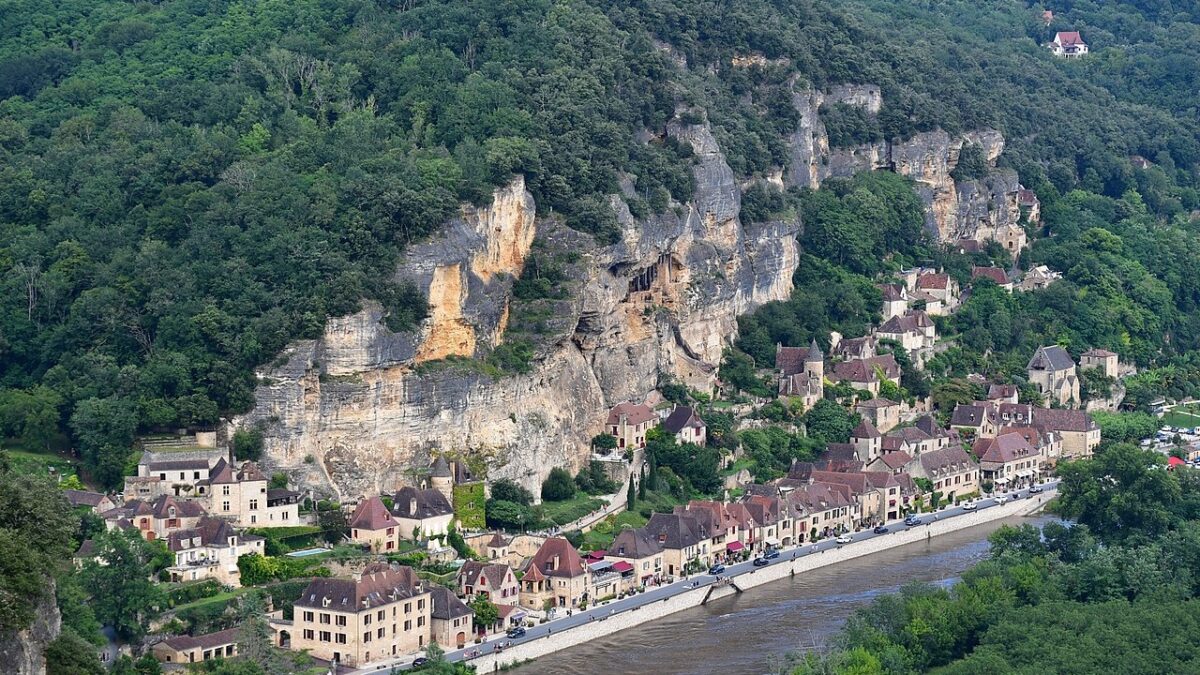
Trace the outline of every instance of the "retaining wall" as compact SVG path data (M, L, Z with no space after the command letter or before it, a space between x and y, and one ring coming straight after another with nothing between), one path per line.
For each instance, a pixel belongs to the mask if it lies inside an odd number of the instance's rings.
M927 524L844 546L829 549L792 560L784 559L766 567L754 568L733 578L733 583L744 590L804 572L859 557L1010 517L1030 514L1036 511L1055 494L1053 490L1047 490L1040 498L1019 500L998 506L933 522L929 521L933 514L922 514ZM488 654L470 661L481 674L493 672L504 666L534 659L624 630L681 611L700 606L709 594L709 585L586 624L514 646L499 654ZM731 587L714 588L710 601L736 593Z

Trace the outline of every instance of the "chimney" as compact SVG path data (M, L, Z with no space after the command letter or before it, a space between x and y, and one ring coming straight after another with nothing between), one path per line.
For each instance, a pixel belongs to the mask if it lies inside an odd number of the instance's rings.
M417 501L415 497L409 499L409 511L411 515L416 515L417 509Z

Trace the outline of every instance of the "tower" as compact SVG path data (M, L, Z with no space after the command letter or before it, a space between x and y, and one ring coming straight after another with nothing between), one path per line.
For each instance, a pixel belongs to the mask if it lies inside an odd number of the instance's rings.
M439 491L445 496L448 502L453 503L453 477L449 466L444 457L438 456L435 460L431 468L430 487Z
M814 338L811 343L808 352L804 360L805 371L811 381L815 379L819 382L823 382L824 368L824 359L823 354Z

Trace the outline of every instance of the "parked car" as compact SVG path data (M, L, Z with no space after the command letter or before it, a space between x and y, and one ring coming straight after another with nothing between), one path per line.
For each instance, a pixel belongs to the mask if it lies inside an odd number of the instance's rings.
M963 510L971 511L976 510L978 506L976 502L969 502L962 505Z
M524 636L526 633L526 629L522 626L516 626L509 629L506 634L508 638L518 638Z
M873 533L878 534L884 534L889 532L889 530L885 525L880 525L873 528Z
M707 574L713 575L717 575L723 573L726 569L725 565L718 563L710 567Z
M997 504L1002 505L1008 502L1010 498L1006 495L1001 495L994 498L994 502Z
M1029 492L1032 494L1035 494L1043 492L1043 487L1038 485L1034 485L1029 488Z
M769 560L777 558L780 556L780 551L772 549L765 553L763 557Z
M920 518L914 515L911 515L905 518L904 523L907 526L914 526L919 525L923 522Z
M847 534L844 534L837 537L835 541L839 544L845 544L852 543L853 539L851 535Z
M424 666L428 663L428 659L425 657L417 657L412 661L411 668L419 668Z
M770 564L770 560L765 557L758 557L753 560L753 566L758 567L765 566Z

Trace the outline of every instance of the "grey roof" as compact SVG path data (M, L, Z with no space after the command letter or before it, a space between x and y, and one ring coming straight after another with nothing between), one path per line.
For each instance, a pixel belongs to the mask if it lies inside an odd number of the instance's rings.
M420 520L446 515L453 513L453 508L442 493L435 489L418 490L412 487L404 487L397 491L393 499L392 513L397 517Z
M655 538L657 542L665 548L680 549L698 544L703 535L699 531L699 526L694 517L686 515L653 513L644 528L647 534Z
M1027 365L1027 370L1046 370L1057 371L1071 369L1076 365L1068 352L1060 346L1055 346L1040 347L1035 353Z
M675 434L688 427L704 428L704 423L691 407L683 406L677 406L663 423L664 428L670 433Z
M468 607L451 591L444 587L435 585L430 588L431 598L431 617L440 620L449 620L465 616L473 615L473 611Z
M84 506L97 507L106 497L106 495L94 492L68 489L63 492L72 507Z
M620 531L606 550L610 556L622 558L639 559L661 553L663 549L656 537L652 536L644 529L627 529Z
M451 477L450 467L444 457L438 456L433 462L431 474L434 477Z
M209 469L209 464L207 460L203 459L187 459L185 460L171 460L155 462L148 464L148 470L153 471L187 470Z
M293 605L300 607L325 608L334 611L358 611L387 604L399 599L414 597L422 592L415 572L407 567L389 568L381 563L367 567L360 579L314 578Z
M983 406L960 404L955 407L950 424L953 426L978 427L991 417L989 409Z
M926 473L931 476L937 476L949 469L968 467L976 465L961 447L950 446L945 448L924 453L919 456L918 460Z

